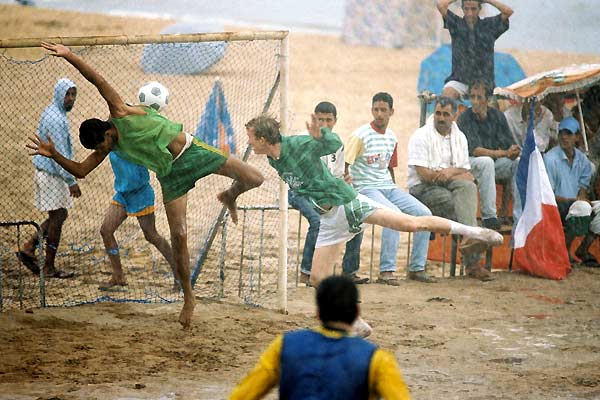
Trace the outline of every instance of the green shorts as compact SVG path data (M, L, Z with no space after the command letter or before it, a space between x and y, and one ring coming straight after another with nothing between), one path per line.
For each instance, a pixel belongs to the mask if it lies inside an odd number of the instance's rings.
M164 204L172 201L184 195L195 186L196 181L217 171L228 159L227 155L214 147L210 146L196 138L194 138L190 147L184 151L178 159L173 162L171 171L168 175L157 177L161 185L163 200Z

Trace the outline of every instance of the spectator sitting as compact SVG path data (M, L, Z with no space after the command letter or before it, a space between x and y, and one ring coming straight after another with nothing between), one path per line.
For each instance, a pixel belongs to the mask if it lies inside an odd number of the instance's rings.
M320 222L320 214L315 210L314 205L310 200L290 188L288 191L288 196L289 204L308 220L309 226L305 240L301 265L301 269L300 282L310 286L310 276L315 246L319 232ZM369 279L364 277L357 276L360 264L360 247L362 240L363 233L361 232L346 243L346 249L342 263L342 272L352 277L355 283L360 284L367 283ZM342 146L335 152L321 157L322 161L336 178L344 179L349 184L351 180L349 175L345 174L344 155L344 147ZM337 110L334 104L327 102L320 102L315 108L314 112L320 127L325 126L332 131L337 121ZM303 134L308 135L307 130Z
M543 153L556 145L557 139L557 125L554 120L553 116L549 109L544 106L539 102L535 102L535 108L534 131L535 141L539 151ZM527 131L530 111L530 101L526 101L519 103L508 108L504 113L513 138L517 145L522 148Z
M436 100L433 118L429 118L425 126L421 127L411 136L408 146L408 186L411 194L426 205L434 215L442 216L470 226L477 226L476 212L477 208L477 188L470 170L467 140L454 121L458 107L451 98L440 97ZM492 279L490 272L479 265L481 253L472 247L472 242L467 239L461 245L461 258L468 276L485 281Z
M393 105L393 99L389 93L381 92L374 95L371 109L374 120L362 126L353 132L346 147L346 167L350 170L353 180L353 186L362 194L380 204L397 211L415 216L431 216L429 209L414 197L398 188L395 182L394 169L397 165L397 141L395 133L388 127L389 121L394 112ZM397 253L400 240L400 235L398 231L384 227L381 239L380 268L378 283L398 286L400 281L395 277ZM425 272L430 233L426 231L414 233L414 243L409 266L408 278L427 283L437 282Z
M592 174L592 166L585 154L575 147L575 139L579 131L579 124L575 118L567 117L560 122L558 134L559 145L548 152L544 155L544 160L552 188L565 230L565 239L570 260L571 256L570 248L574 238L582 234L581 227L577 227L574 221L568 221L567 216L573 203L580 200L587 202ZM594 257L589 254L589 248L596 237L594 233L588 232L587 225L583 230L585 237L575 252L576 256L584 262Z
M460 18L449 9L450 4L457 0L437 0L437 7L444 20L444 28L448 29L451 37L452 51L452 73L446 79L442 95L456 99L467 95L468 86L479 79L485 82L487 88L491 89L495 88L494 71L494 47L496 39L509 29L509 18L513 13L512 9L496 0L462 0L462 9L465 17ZM483 19L479 17L483 3L488 3L499 10L501 14Z
M472 106L460 115L458 119L458 126L467 138L470 157L471 170L478 183L480 198L480 206L483 226L492 229L500 229L501 225L498 219L496 207L496 182L510 182L514 191L514 178L520 153L520 149L513 139L504 114L497 109L488 107L488 88L484 82L478 80L469 87L469 95ZM516 204L513 213L513 217L519 217L514 213L521 208ZM519 200L513 195L515 204Z
M592 171L592 167L590 162L583 152L576 148L575 143L576 136L580 129L580 125L574 117L567 117L559 124L559 145L546 153L544 159L549 179L554 193L565 231L566 246L571 260L570 247L575 237L581 234L581 230L568 220L567 216L572 205L577 201L588 201L588 193ZM584 262L593 259L588 250L596 235L590 232L585 228L586 236L574 254Z

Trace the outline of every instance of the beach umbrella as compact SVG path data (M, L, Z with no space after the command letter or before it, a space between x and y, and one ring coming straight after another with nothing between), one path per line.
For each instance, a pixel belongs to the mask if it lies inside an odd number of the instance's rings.
M218 77L215 81L211 94L208 100L194 135L211 146L215 147L228 154L234 154L236 151L236 145L230 117L222 83Z
M586 134L581 109L580 90L594 85L600 83L600 64L581 64L579 65L573 65L539 73L528 78L521 80L506 87L499 87L494 90L494 94L510 98L519 101L534 97L539 100L548 95L554 93L558 93L575 92L577 99L577 103L579 110L580 124L586 152L588 148Z

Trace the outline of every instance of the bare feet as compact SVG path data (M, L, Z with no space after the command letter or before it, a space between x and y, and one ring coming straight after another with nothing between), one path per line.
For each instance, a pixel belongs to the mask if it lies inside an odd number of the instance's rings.
M225 206L228 208L232 221L236 225L238 221L237 210L236 197L232 196L229 190L225 190L217 195L218 200Z
M117 287L122 287L127 286L127 282L126 279L122 278L118 278L112 277L108 282L100 285L99 288L101 290L106 290L111 289Z
M190 329L191 325L191 320L193 313L195 305L194 300L189 301L191 302L185 302L180 314L179 319L180 324L182 325L183 329Z

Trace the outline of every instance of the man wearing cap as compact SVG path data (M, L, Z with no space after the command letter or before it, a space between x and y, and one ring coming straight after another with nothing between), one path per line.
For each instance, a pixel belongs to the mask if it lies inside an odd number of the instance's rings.
M559 145L548 151L544 156L544 160L550 183L554 193L565 231L565 238L568 251L573 240L577 235L572 223L567 221L567 216L572 205L577 201L588 201L588 193L592 171L592 166L586 155L576 148L575 141L580 128L579 124L575 118L567 117L560 122L558 135ZM589 247L597 235L588 232L575 254L583 261L591 257L588 252Z
M469 85L478 80L483 80L492 91L495 86L494 73L494 49L495 41L505 32L509 29L509 17L514 13L511 8L495 0L462 0L462 9L464 14L462 18L453 13L448 7L457 0L437 0L437 7L444 20L444 28L448 29L451 37L452 51L452 73L446 79L442 95L456 99L467 95ZM499 10L500 14L491 17L483 18L479 17L482 7L482 3L487 3Z

